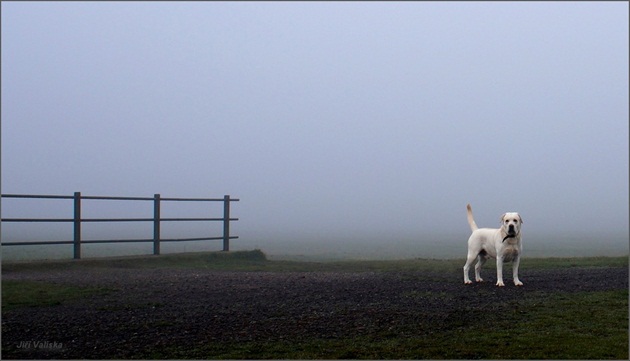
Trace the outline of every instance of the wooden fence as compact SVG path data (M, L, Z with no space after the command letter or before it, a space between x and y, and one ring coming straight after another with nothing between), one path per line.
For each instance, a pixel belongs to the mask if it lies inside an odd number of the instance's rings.
M230 202L240 201L227 195L222 198L162 198L159 193L151 197L121 197L99 196L84 196L79 192L75 192L73 196L47 195L2 194L0 198L63 199L73 200L74 208L74 218L2 218L0 222L48 222L57 223L62 222L73 223L73 241L39 241L17 242L1 242L2 246L24 246L66 244L72 244L74 248L74 259L81 259L81 244L112 243L153 242L153 255L160 255L160 242L202 241L207 240L223 240L223 251L229 251L230 240L239 238L230 234L230 221L238 221L238 218L230 218ZM153 218L81 218L81 200L113 200L136 201L153 201ZM141 239L115 239L93 240L83 240L81 236L81 225L88 222L153 222L153 238ZM219 218L161 218L161 202L223 202L223 217ZM187 238L165 239L161 238L160 227L162 222L223 222L223 232L222 236L195 238Z

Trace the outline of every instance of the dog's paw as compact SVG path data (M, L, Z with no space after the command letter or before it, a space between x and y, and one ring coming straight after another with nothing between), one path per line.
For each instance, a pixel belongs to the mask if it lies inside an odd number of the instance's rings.
M472 284L472 281L468 280L466 280L465 279L464 284Z
M477 278L479 279L476 279L476 282L481 283L485 281L481 278Z
M504 287L506 285L502 282L504 281L498 281L496 284L496 286L500 287Z
M515 286L523 286L523 283L520 281L516 281L514 282Z

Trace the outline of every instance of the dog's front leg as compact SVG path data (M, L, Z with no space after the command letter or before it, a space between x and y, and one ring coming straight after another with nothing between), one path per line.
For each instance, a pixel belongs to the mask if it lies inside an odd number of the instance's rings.
M523 286L523 283L519 280L518 273L520 262L520 255L515 258L513 265L513 276L514 284L517 286Z
M506 285L504 285L502 274L503 276L503 256L499 255L497 255L497 281L496 286L502 287Z

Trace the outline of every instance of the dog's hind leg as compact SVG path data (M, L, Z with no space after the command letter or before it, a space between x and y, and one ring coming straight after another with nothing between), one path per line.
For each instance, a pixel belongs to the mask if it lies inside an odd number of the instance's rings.
M477 260L478 260L475 266L475 276L476 282L483 282L483 280L480 275L480 271L482 266L484 265L487 260L487 259L483 254L479 254L479 257L478 255Z
M472 282L469 278L469 271L472 264L478 256L474 253L469 252L467 258L467 260L463 268L464 274L464 283L467 284L472 284Z

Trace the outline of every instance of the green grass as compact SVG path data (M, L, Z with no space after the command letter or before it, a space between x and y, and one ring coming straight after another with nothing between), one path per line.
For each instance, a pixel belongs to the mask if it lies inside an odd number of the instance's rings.
M437 358L441 356L447 358L473 357L499 359L517 358L522 359L612 359L619 358L628 359L628 290L616 291L598 292L531 297L511 305L512 313L494 316L490 315L476 325L449 332L438 338L438 343L431 339L430 344L434 349L428 357ZM448 346L448 352L436 350L441 345ZM417 352L425 354L420 348Z
M558 268L587 267L619 267L628 266L629 259L627 255L620 257L595 257L573 258L557 258L553 257L547 258L524 258L521 262L521 267L527 267L539 269ZM488 262L487 264L494 263L492 262Z
M378 261L333 261L313 262L291 261L270 261L261 250L254 251L222 252L208 252L142 256L72 260L37 261L27 262L21 261L3 263L2 268L3 272L12 271L36 271L68 269L97 268L121 268L144 269L170 268L201 269L223 271L258 271L281 272L312 272L316 271L343 272L388 271L446 270L461 269L465 260L445 260L423 259Z
M171 268L192 268L224 270L249 270L253 271L262 270L269 264L265 254L259 250L254 251L232 252L208 252L169 254L157 256L151 255L85 259L73 260L74 259L37 261L24 261L2 262L2 272L13 271L33 271L56 270L91 268L121 268L144 269Z
M79 287L43 282L23 280L3 280L1 284L2 290L2 312L9 311L17 308L26 307L36 307L60 305L64 302L97 294L103 294L112 291L104 288L88 287Z
M378 272L427 271L447 272L455 270L461 271L466 259L449 259L445 260L435 259L379 260L305 262L299 261L270 261L262 251L258 250L251 251L223 252L208 252L169 254L157 256L135 256L108 258L101 258L74 260L26 261L2 262L2 272L12 271L70 269L93 268L135 268L153 269L162 268L176 268L236 271L304 272L322 271L335 272L361 272L374 271ZM620 257L560 258L546 258L524 259L521 263L521 268L607 267L628 266L628 256ZM488 262L484 267L489 270L494 267L494 262Z

